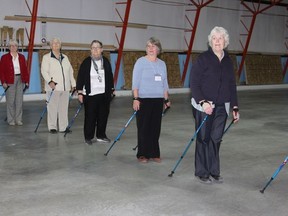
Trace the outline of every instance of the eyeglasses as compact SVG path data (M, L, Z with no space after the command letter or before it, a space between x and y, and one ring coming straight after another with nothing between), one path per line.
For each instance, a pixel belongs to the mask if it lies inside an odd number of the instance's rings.
M98 50L102 49L102 47L91 47L92 50Z

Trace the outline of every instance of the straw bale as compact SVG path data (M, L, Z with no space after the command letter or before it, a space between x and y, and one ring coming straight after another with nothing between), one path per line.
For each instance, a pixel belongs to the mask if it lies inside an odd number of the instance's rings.
M283 83L282 78L281 57L277 55L270 55L250 54L252 55L247 55L246 60L245 58L247 84L252 85L256 85L275 84L279 84Z

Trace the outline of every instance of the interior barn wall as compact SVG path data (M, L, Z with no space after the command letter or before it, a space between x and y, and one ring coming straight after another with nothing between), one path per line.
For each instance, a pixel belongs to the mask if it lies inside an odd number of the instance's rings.
M245 66L246 70L247 84L251 85L268 84L279 84L283 83L281 61L281 55L269 55L251 54L247 54ZM182 88L181 80L180 71L177 52L165 52L158 57L166 62L168 75L168 82L170 88ZM132 76L133 68L135 63L138 58L145 55L145 51L125 51L123 54L123 63L125 84L123 88L127 90L131 90L132 84ZM74 70L74 76L76 80L79 68L82 62L86 57L90 55L90 51L84 50L63 50L63 53L67 55L71 63ZM237 84L239 84L239 80L237 74L237 69L236 54L230 54L234 67L234 71ZM39 67L41 66L41 62L43 55L49 52L49 50L39 50L39 60L40 64ZM200 53L192 53L192 62L194 62ZM110 59L110 52L105 50L104 56ZM41 79L42 89L44 92L44 82L42 76Z
M138 23L148 25L147 29L131 28L127 28L126 39L124 45L124 49L129 50L143 50L148 37L155 36L159 38L165 50L171 50L184 51L188 48L184 38L184 35L189 43L191 32L184 32L183 28L192 28L184 15L190 16L190 20L193 24L195 13L185 11L196 7L182 6L176 6L155 4L140 0L138 1L132 1L129 19L129 23ZM193 46L193 51L203 51L207 49L207 37L212 28L217 25L225 27L229 31L231 41L228 49L233 52L241 52L242 48L239 41L245 44L246 38L239 35L247 33L239 20L243 20L246 26L250 28L251 18L245 19L241 16L250 13L244 12L244 8L239 1L223 0L215 0L211 3L202 9L201 12ZM115 10L117 8L120 14L124 17L125 9L125 4L115 5L120 0L62 0L60 1L52 0L50 1L39 1L38 10L38 16L56 17L61 18L97 20L116 22L121 21ZM284 7L274 6L263 13L257 16L249 47L247 52L253 52L279 54L284 54L288 52L284 45L285 37L287 37L287 9ZM88 44L94 39L99 39L105 44L119 47L115 32L120 40L121 33L121 29L114 26L91 25L60 23L47 22L46 24L37 21L35 36L35 44L41 44L42 33L45 30L48 42L53 37L58 36L63 42L72 43ZM30 16L30 13L24 0L0 0L1 5L0 10L2 17L0 20L0 27L7 26L14 28L14 35L18 28L26 28L29 33L30 26L30 22L4 20L5 16L23 15ZM33 4L33 0L26 0L32 9ZM179 2L186 3L192 3L188 0L179 0ZM25 33L25 43L27 46L27 37ZM262 5L261 8L268 5Z

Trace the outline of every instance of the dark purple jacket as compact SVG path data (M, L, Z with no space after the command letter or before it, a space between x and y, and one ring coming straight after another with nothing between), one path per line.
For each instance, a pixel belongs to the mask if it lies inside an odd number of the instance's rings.
M232 61L227 52L224 50L225 54L221 62L209 46L209 49L203 53L199 55L196 61L192 66L190 77L190 88L192 92L192 96L198 104L202 100L213 101L214 104L222 104L230 101L230 107L238 106L236 84L234 70Z

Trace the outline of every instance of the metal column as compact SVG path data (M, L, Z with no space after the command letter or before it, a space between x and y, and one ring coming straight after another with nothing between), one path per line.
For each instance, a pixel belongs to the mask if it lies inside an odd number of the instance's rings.
M246 30L247 30L248 34L241 34L247 36L245 47L244 48L240 40L240 42L243 49L242 57L241 62L239 66L237 74L240 79L242 69L243 69L244 64L248 49L250 41L254 27L256 20L257 15L261 13L270 8L276 4L282 2L282 0L278 0L277 2L274 0L271 1L271 4L261 9L260 8L262 4L261 5L261 1L258 1L257 5L254 1L250 1L252 5L252 8L248 6L246 2L243 0L241 0L241 4L252 14L252 18L251 23L249 29L247 27L241 19L241 22ZM251 17L251 15L247 15L249 16L242 16L245 17Z
M120 15L120 19L121 18L123 23L121 36L119 45L118 52L117 60L114 75L114 85L116 86L118 78L119 71L122 57L124 45L126 35L126 31L127 29L129 16L130 12L131 4L132 0L127 0L127 2L123 2L117 3L115 4L126 4L126 7L124 20L123 20Z
M208 1L204 3L203 1L196 3L195 0L190 0L194 5L196 8L196 14L194 20L194 24L192 25L190 21L189 21L187 15L186 18L190 23L192 30L190 31L192 31L189 44L188 47L187 54L185 62L181 79L182 85L184 84L185 79L187 72L188 67L191 54L193 45L196 32L198 24L198 22L200 15L201 9L210 3L214 1L215 0L208 0ZM189 11L188 9L187 11Z
M31 73L31 69L33 53L34 43L35 33L37 17L38 7L38 0L34 0L33 3L33 8L31 16L32 16L30 30L29 42L28 47L28 53L27 66L29 74Z

